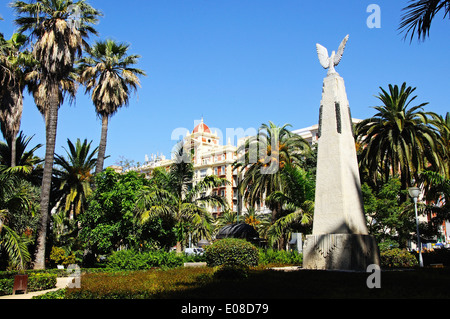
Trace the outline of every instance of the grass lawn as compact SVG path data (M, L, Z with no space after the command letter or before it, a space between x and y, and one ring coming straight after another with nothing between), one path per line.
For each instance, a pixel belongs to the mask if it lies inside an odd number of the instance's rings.
M81 278L81 289L67 290L65 298L108 299L259 299L340 298L373 298L394 299L427 298L433 299L440 298L450 298L450 268L432 269L397 270L381 271L381 289L368 289L366 282L371 273L360 273L302 270L287 272L259 269L252 269L247 278L238 280L220 280L213 277L213 269L206 267L202 268L181 268L166 270L155 270L131 272L86 274Z

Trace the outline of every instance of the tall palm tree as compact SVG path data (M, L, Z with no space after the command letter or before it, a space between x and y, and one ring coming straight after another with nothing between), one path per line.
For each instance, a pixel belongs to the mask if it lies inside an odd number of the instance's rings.
M60 184L61 195L59 202L65 204L63 210L69 214L69 218L73 218L84 212L87 198L92 192L91 186L92 180L92 173L96 165L97 159L94 157L98 151L98 147L91 151L90 149L92 141L88 143L86 138L82 144L79 138L74 145L68 138L69 150L66 150L67 155L67 159L63 156L55 154L55 165L60 166L55 170L55 174Z
M11 151L11 161L10 166L14 167L16 163L15 139L20 129L23 107L23 91L26 83L25 81L27 73L34 64L34 60L31 54L28 50L22 50L26 41L26 37L19 33L15 33L8 41L4 40L3 35L0 34L0 81L1 85L0 94L0 127L6 141L12 146Z
M213 194L207 194L208 190L228 183L227 179L222 179L213 175L205 177L194 185L193 180L194 174L192 162L175 161L171 166L166 178L161 179L168 182L151 187L145 186L139 195L136 205L136 211L141 222L145 222L150 219L157 217L170 221L175 224L175 230L177 238L177 251L181 252L181 245L185 240L188 233L192 234L193 239L210 238L212 219L210 214L206 209L208 205L221 206L226 207L226 202L223 197ZM186 152L181 146L175 155L179 158L183 158ZM158 174L164 174L164 171L159 171ZM160 186L165 184L165 188Z
M92 99L98 115L102 120L102 126L97 165L95 173L100 173L103 169L107 141L108 121L118 110L121 107L129 104L130 93L140 85L138 75L145 75L145 72L132 66L138 63L139 55L127 55L130 45L113 41L115 40L109 40L96 42L87 52L88 56L81 59L79 65L80 82L86 86L86 91L92 93Z
M432 123L436 126L443 141L443 148L441 151L442 155L443 153L444 170L443 174L446 178L450 178L450 121L450 112L447 112L445 117L441 116L435 117L435 121Z
M437 115L431 112L424 112L423 107L429 103L422 103L416 106L409 105L418 97L412 95L416 88L407 87L405 82L401 87L389 85L389 93L380 87L382 93L377 97L384 105L374 107L378 112L374 116L356 124L357 138L360 145L360 165L369 172L372 183L376 184L378 179L385 182L392 176L398 175L401 181L402 189L412 186L413 180L418 180L420 172L427 168L432 167L439 172L443 167L443 159L441 149L443 149L443 141L436 128L431 125Z
M289 124L280 127L271 122L268 124L262 124L258 136L250 137L238 150L238 154L244 154L236 161L235 166L242 166L244 176L239 186L239 190L245 201L252 207L257 203L261 203L265 197L269 196L273 192L282 190L282 171L286 165L300 165L306 153L310 148L308 142L298 135L288 130ZM279 207L273 207L273 220L275 220L277 212L280 210Z
M39 65L41 75L40 79L41 83L40 89L45 92L46 98L40 106L45 109L46 141L46 149L41 192L41 219L34 268L39 269L45 268L45 248L47 229L49 203L54 155L57 129L58 111L61 100L61 81L68 78L71 73L76 59L81 56L82 48L87 46L86 40L90 34L96 34L93 24L97 23L100 12L93 8L84 0L75 1L69 0L54 0L20 1L16 0L11 5L17 15L15 22L19 27L19 33L28 32L31 40L35 40L33 47L33 54ZM77 12L77 24L73 22L75 8Z
M409 5L402 10L407 11L402 15L399 30L405 33L405 40L410 32L410 41L416 36L419 40L423 40L430 35L429 34L432 22L437 13L443 10L443 18L450 17L450 0L411 0Z

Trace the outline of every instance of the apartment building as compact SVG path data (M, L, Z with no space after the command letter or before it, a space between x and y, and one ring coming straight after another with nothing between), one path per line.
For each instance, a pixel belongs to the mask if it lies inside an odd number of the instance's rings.
M192 161L194 169L194 177L193 181L194 185L206 176L213 175L224 178L230 182L230 183L221 187L212 189L208 191L224 197L230 209L236 212L238 203L237 190L237 175L232 166L237 157L237 147L232 145L230 141L225 145L221 145L219 136L216 132L212 132L210 128L202 121L189 133L183 138L183 146L188 150L192 150ZM145 174L146 176L150 177L154 169L158 167L169 169L170 165L174 163L174 159L168 159L163 155L151 156L151 158L146 158L146 162L141 166L133 169ZM209 211L214 215L222 213L223 207L208 207Z

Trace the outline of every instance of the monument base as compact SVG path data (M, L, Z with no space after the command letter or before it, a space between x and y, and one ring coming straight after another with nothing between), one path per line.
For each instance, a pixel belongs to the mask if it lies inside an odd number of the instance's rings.
M380 265L379 250L375 238L369 235L351 234L325 234L321 235L311 235L307 236L303 249L303 269L331 270L367 271L367 267L372 264Z

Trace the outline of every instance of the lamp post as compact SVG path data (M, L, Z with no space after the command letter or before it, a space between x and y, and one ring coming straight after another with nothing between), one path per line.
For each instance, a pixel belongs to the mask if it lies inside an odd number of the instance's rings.
M423 267L423 261L421 249L421 244L419 230L419 225L417 208L417 204L418 198L421 192L420 188L416 187L412 187L408 189L408 190L410 197L414 200L415 208L416 226L417 238L417 242L419 254L419 263L420 267Z

